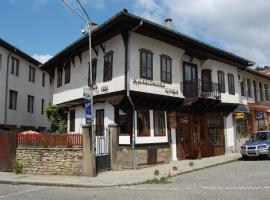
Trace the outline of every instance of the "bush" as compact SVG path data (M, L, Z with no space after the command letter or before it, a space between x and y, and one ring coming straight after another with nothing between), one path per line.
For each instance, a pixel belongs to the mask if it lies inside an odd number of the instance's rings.
M13 169L14 173L18 174L22 173L23 168L23 164L21 163L17 160L16 159L13 163Z
M190 161L189 164L190 167L193 167L194 165L193 161Z
M158 169L157 168L154 172L155 177L156 176L160 176L158 175L160 174Z

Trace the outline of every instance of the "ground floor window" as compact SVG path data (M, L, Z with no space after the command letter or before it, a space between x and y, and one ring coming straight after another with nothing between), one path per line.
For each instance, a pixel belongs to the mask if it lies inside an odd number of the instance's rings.
M123 135L128 135L129 133L129 119L128 115L120 115L119 118L119 124L120 134Z
M137 124L138 136L150 136L150 121L149 110L141 110L137 112Z
M235 125L236 123L236 132L237 138L246 138L250 137L250 124L248 119L243 119L239 120L236 120Z
M224 132L222 120L222 117L215 117L217 118L212 117L208 119L208 135L209 145L223 145Z
M157 136L164 136L166 135L165 118L165 112L163 111L153 111L154 121L154 135Z
M101 110L96 110L96 135L99 136L103 136L104 134L104 109L99 109Z

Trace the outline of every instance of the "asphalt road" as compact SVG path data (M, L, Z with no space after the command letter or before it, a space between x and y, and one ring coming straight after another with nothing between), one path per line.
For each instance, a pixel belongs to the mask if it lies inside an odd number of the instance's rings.
M21 185L12 185L0 184L0 200L54 200L69 199L73 200L98 199L110 199L114 200L131 199L145 199L149 200L154 199L167 199L165 200L176 199L178 200L183 199L220 199L232 199L234 200L241 199L245 200L250 199L263 200L270 199L270 160L260 160L256 161L239 161L202 170L186 174L172 178L170 184L156 184L106 188L78 188L39 186Z

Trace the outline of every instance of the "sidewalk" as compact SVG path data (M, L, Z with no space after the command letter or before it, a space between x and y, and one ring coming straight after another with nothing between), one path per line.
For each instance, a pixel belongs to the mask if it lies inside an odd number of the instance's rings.
M142 169L137 170L121 171L109 171L101 173L96 177L72 176L45 175L37 175L21 174L17 175L13 173L4 172L0 172L0 183L21 184L43 185L54 186L60 186L83 187L102 187L115 186L136 184L141 183L154 178L155 177L159 178L163 176L167 176L169 173L173 176L178 174L200 169L224 163L240 159L240 154L236 153L231 153L225 155L207 158L204 158L200 160L187 160L171 162L170 164L165 164ZM154 176L154 172L156 169L159 170L160 176ZM189 162L193 162L193 167L189 166ZM175 172L172 168L176 165L177 169Z

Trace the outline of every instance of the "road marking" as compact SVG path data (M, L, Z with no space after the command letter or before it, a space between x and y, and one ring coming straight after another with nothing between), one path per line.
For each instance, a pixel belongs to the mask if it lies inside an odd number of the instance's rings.
M46 186L41 186L43 187L33 188L35 189L26 190L21 192L13 193L7 194L9 195L0 196L0 199L7 198L5 197L15 196L21 194L35 191L40 190L44 188L46 188Z
M159 187L149 187L145 188L137 187L127 186L123 186L121 187L117 187L120 188L126 189L139 190L179 190L179 188L173 188Z
M260 187L201 187L201 189L210 190L266 190L270 189L270 187L266 186L268 187L263 187L264 186Z

